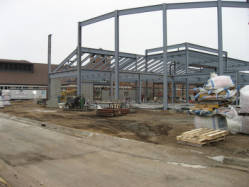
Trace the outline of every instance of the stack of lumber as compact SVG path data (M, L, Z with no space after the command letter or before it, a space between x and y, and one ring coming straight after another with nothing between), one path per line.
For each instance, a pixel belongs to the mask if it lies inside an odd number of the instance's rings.
M196 146L203 146L203 145L224 140L225 138L229 133L227 130L215 130L204 128L199 128L197 129L196 129L182 133L179 137L178 135L177 138L178 143L186 144Z
M104 109L97 109L96 114L98 116L112 117L121 115L121 113L120 109L116 108L112 109L114 108L106 108Z

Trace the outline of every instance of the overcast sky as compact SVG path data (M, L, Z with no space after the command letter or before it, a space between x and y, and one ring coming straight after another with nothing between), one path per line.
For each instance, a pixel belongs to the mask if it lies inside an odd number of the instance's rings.
M85 20L114 10L128 8L165 3L180 2L191 1L189 0L105 0L0 0L0 58L11 59L20 59L43 63L47 63L47 34L53 33L52 46L52 63L58 64L76 47L77 39L77 22ZM217 11L214 7L207 9L177 10L168 11L168 39L169 45L185 42L189 42L210 47L217 48ZM144 14L124 16L120 17L120 51L143 54L145 49L162 46L162 12L154 12ZM223 40L224 50L228 51L229 56L244 60L249 61L249 9L237 9L223 8ZM114 50L114 30L113 19L112 19L92 25L83 28L82 37L82 45L86 47L92 47Z

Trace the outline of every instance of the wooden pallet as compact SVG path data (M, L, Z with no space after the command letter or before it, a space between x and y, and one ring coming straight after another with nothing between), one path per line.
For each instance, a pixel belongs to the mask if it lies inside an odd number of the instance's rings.
M201 146L225 140L225 138L229 133L228 131L224 130L216 130L204 128L198 128L200 129L196 129L182 133L181 135L176 137L178 142L178 143L191 145L200 147Z

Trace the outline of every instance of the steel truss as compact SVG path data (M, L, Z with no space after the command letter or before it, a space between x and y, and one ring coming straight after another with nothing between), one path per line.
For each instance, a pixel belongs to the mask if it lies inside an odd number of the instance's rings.
M220 75L225 74L231 75L237 86L249 83L249 76L239 71L249 70L249 62L230 58L229 59L227 51L223 51L222 30L222 7L239 8L249 8L249 3L243 2L220 1L180 3L164 4L115 11L84 21L78 23L78 47L70 53L58 66L54 71L50 72L50 78L77 77L77 94L81 96L81 81L106 82L110 83L113 87L113 77L115 77L115 99L119 99L119 82L133 82L138 81L140 86L139 91L141 97L141 81L163 82L163 98L164 110L168 109L168 81L173 84L180 83L186 84L186 96L188 96L189 84L198 84L206 82L211 72L218 72ZM169 46L167 43L167 10L202 8L212 8L217 7L218 39L218 49L216 49L189 43L178 44ZM144 55L119 52L119 16L149 12L161 11L163 23L163 46L151 49L146 49ZM82 47L82 28L88 25L103 21L114 17L115 23L115 51Z

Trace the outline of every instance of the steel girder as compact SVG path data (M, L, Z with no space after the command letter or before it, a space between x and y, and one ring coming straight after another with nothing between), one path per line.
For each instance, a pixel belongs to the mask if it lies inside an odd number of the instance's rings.
M216 1L211 1L209 2L198 2L178 3L173 3L167 4L167 10L174 10L185 9L204 8L209 8L218 7L218 2ZM144 13L158 11L162 11L163 9L164 4L158 4L160 5L155 5L142 7L134 8L119 10L118 11L119 16L129 15L134 14ZM114 12L107 13L90 19L80 22L80 26L86 26L92 24L109 19L115 17L116 11L112 11ZM236 8L249 8L249 3L243 2L223 1L222 1L220 5L221 7Z
M170 67L173 61L175 64L175 73L176 81L180 81L184 79L176 77L179 76L186 77L186 75L191 78L191 75L196 78L193 74L199 73L197 74L203 73L207 75L205 78L206 80L209 76L210 72L213 72L217 66L218 56L214 54L210 54L210 52L217 53L217 50L210 48L193 44L187 43L189 48L193 49L195 47L197 51L189 50L189 55L188 74L186 74L186 64L185 60L186 52L185 50L178 50L183 48L186 43L182 44L179 44L167 47L169 51L175 49L176 51L168 52L168 64L167 62L168 75L170 75ZM92 76L82 76L83 81L95 81L97 76L92 75L93 74L101 74L100 71L111 71L115 68L114 57L114 51L110 51L101 49L86 48L82 48L81 52L85 57L81 60L82 66L82 75L83 75L90 70ZM119 71L123 74L129 74L129 72L135 73L139 73L143 75L145 72L145 67L146 63L145 56L141 55L128 53L124 53L120 52L119 62L120 64ZM156 78L146 75L147 80L162 80L163 70L163 53L149 55L150 52L154 53L161 50L163 48L156 48L154 49L148 49L147 62L147 72L154 75L160 78L154 79ZM66 73L69 71L76 71L76 65L74 65L75 61L76 49L70 55L66 57L58 67L51 73L51 77L62 77L62 75L68 77L72 76L72 74L74 78L74 73ZM239 60L231 58L227 58L227 64L228 62L227 70L233 72L245 70L249 70L249 62ZM241 76L245 78L239 80L248 82L248 76ZM194 79L189 78L189 83L192 84L195 82ZM59 76L55 76L55 74L61 72ZM201 52L200 51L207 50L207 53ZM138 80L135 77L133 81ZM224 55L227 53L223 51ZM131 81L132 77L128 80ZM90 78L94 78L93 80Z

